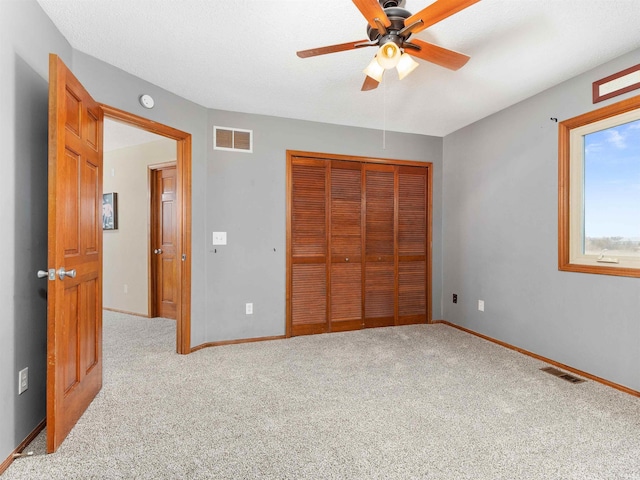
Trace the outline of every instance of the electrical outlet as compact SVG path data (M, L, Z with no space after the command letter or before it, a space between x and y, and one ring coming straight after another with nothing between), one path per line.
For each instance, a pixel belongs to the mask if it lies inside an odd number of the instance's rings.
M129 293L128 292L128 284L124 284L124 288L123 289L125 294Z
M246 309L246 314L249 315L253 314L253 303L246 303L245 307Z
M212 239L212 244L215 245L226 245L227 243L227 232L213 232Z
M478 310L484 312L485 304L484 300L478 300Z
M453 299L452 300L454 304L456 304L458 300L458 295L454 293L453 295Z
M28 388L28 367L25 368L19 371L18 385L19 389L18 390L18 394L20 395L25 392Z

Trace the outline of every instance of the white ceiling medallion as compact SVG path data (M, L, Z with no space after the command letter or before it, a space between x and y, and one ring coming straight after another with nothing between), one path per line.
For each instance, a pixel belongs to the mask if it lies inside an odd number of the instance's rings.
M144 94L139 97L139 101L142 106L148 109L149 109L153 108L155 103L153 98L149 95L148 94Z

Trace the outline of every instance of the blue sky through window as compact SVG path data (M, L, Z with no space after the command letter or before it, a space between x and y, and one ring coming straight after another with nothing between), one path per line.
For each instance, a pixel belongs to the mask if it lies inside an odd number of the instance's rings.
M585 209L584 230L585 237L622 237L626 239L640 240L640 120L627 123L589 134L584 136L585 155L584 182L584 201Z

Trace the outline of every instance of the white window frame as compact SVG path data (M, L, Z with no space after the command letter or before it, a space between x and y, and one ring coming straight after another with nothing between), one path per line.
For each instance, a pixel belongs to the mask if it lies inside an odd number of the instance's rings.
M601 255L584 255L584 139L585 135L610 128L640 119L640 95L559 123L559 230L558 234L559 252L559 269L564 271L640 277L640 258L632 256L610 256L605 253Z

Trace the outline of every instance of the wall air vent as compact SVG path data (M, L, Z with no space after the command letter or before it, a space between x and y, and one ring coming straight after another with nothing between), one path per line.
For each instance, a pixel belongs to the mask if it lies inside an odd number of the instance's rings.
M547 373L549 373L555 376L571 383L581 383L587 381L583 379L578 377L577 377L565 372L553 367L547 367L539 369Z
M215 126L214 127L214 149L217 150L234 151L239 152L252 153L253 147L253 136L251 130L246 130Z

